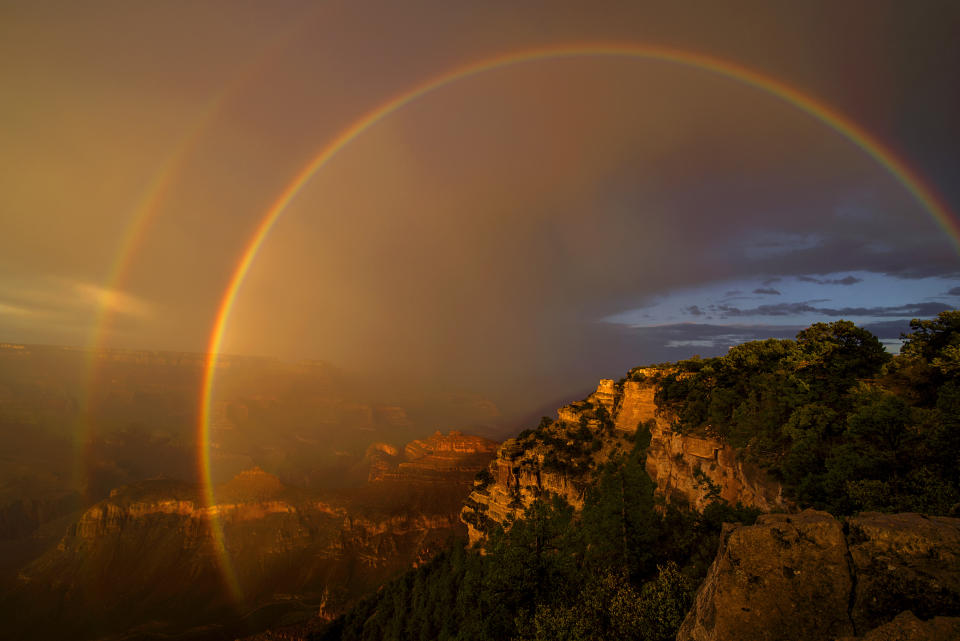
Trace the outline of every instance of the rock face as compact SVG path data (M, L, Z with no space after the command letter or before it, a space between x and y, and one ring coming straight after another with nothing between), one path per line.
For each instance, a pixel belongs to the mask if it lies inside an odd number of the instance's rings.
M776 639L817 641L865 634L868 639L905 638L938 638L934 636L889 636L901 629L913 629L917 634L951 629L951 621L916 625L907 614L890 624L896 614L909 610L923 618L960 613L960 520L941 517L928 518L917 514L883 515L870 512L848 520L845 526L827 513L808 510L794 515L776 514L760 516L754 526L727 526L717 556L678 634L678 641L726 641Z
M619 389L612 380L602 380L597 391L584 400L557 409L557 420L536 430L528 430L502 444L487 469L488 477L477 482L461 513L461 519L467 526L471 544L481 539L490 524L504 524L517 517L538 498L550 494L561 496L577 509L582 507L587 489L597 468L614 454L631 448L633 432L615 430L615 418L621 397Z
M657 491L669 500L683 500L699 511L715 496L734 504L740 503L766 512L791 510L792 504L782 495L782 487L760 468L741 459L737 450L725 442L709 437L674 433L662 418L651 427L652 437L646 461L647 472L657 484Z
M847 561L847 551L841 524L826 512L805 511L796 515L763 515L750 527L733 527L725 531L718 553L688 615L681 628L678 639L735 641L740 640L785 639L810 640L850 634L854 631L848 612L848 603L853 584Z
M629 448L638 430L649 430L651 435L646 462L647 472L657 485L657 493L668 501L682 501L699 510L716 498L768 511L787 511L793 506L782 495L782 487L762 470L741 460L736 449L719 440L702 435L679 434L672 430L670 417L659 410L655 402L656 385L649 381L625 381L618 383L604 378L595 392L583 400L558 409L554 424L537 432L540 439L522 435L503 443L488 471L493 481L478 486L468 499L461 517L467 525L472 543L483 537L483 523L495 522L502 524L519 514L538 497L547 492L560 495L577 508L582 506L585 488L590 484L592 471L612 455ZM570 458L569 444L587 439L601 441L580 466L549 465L551 461Z

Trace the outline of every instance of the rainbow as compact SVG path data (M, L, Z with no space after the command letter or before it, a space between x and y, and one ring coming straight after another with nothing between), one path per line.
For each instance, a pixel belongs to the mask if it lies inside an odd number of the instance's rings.
M224 291L208 342L208 354L201 387L199 422L197 428L198 464L208 507L214 504L209 453L211 403L218 355L234 302L248 272L274 224L313 176L340 151L360 135L394 113L424 96L458 81L487 72L523 63L581 57L624 57L672 63L711 72L775 96L833 129L872 157L896 179L948 233L956 247L960 250L960 227L947 206L928 184L885 144L845 116L821 101L785 83L738 64L711 56L655 45L586 43L555 46L512 52L466 64L428 79L390 99L361 116L325 145L295 176L270 207L254 230ZM235 577L226 554L220 526L215 523L214 535L223 571L228 580L235 583Z

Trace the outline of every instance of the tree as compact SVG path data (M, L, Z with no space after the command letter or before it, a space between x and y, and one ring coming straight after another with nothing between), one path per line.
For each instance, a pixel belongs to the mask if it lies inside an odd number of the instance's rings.
M879 373L881 368L891 357L873 334L849 321L842 320L829 323L817 323L797 334L797 344L800 349L800 372L803 378L811 387L811 392L817 400L836 402L857 379L873 377Z
M910 325L912 333L900 335L904 342L900 352L904 355L921 358L928 363L933 364L936 359L945 359L952 361L950 355L956 353L956 349L960 344L960 310L943 311L934 319L929 320L915 319L911 320Z

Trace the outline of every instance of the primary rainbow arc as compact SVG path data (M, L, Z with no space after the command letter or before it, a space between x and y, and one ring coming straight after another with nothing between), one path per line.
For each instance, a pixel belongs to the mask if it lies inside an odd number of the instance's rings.
M900 183L948 234L955 247L960 251L960 225L947 206L914 170L889 147L844 115L813 97L780 81L735 63L711 56L655 45L599 43L581 43L517 51L469 63L433 77L394 97L364 114L327 143L294 177L263 216L247 244L223 294L208 342L208 354L201 387L200 410L197 433L198 463L204 488L204 499L208 507L214 504L209 455L209 424L217 358L235 299L251 266L274 224L313 176L342 149L361 134L400 109L426 95L457 81L497 69L528 62L580 57L624 57L667 62L708 71L755 88L781 99L825 124L849 140L873 158ZM211 524L215 544L225 578L235 596L239 599L241 591L225 548L222 529L214 516Z

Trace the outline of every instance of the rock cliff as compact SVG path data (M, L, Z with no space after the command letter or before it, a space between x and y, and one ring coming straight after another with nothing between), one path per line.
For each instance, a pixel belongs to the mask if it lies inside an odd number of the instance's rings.
M842 523L825 512L807 510L797 514L773 514L761 516L753 526L725 526L720 549L679 632L678 641L798 640L813 641L862 636L866 639L919 639L952 638L960 620L941 619L926 623L916 620L960 615L960 519L904 514L863 513Z
M671 417L657 407L655 400L656 385L650 380L626 380L619 382L601 380L596 391L585 399L560 408L555 421L543 422L537 430L529 430L503 443L483 478L478 481L461 514L462 520L467 524L471 541L477 541L491 522L504 523L517 516L538 497L548 493L560 495L577 508L582 506L585 490L598 466L615 454L631 447L638 430L648 430L651 436L646 462L647 471L657 486L657 494L667 501L682 501L699 510L716 497L766 511L791 510L791 504L783 496L781 486L761 469L742 460L737 450L720 440L704 434L679 434L672 429Z

